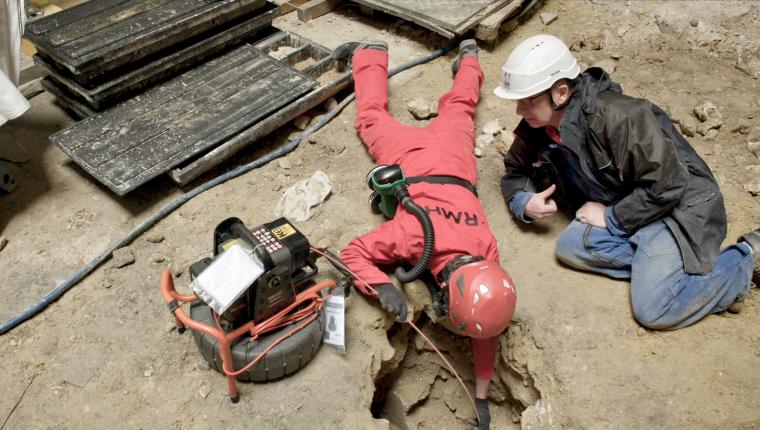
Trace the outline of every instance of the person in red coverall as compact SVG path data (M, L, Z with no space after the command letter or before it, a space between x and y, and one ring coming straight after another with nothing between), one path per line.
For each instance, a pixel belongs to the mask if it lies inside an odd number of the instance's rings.
M515 292L511 280L500 266L496 239L490 231L486 217L475 190L477 178L476 161L473 154L475 139L474 115L484 77L477 58L477 46L473 39L460 43L460 51L452 67L455 77L452 89L439 99L439 116L425 128L403 125L387 112L387 81L388 59L387 46L384 42L348 43L335 50L336 59L351 62L358 111L355 126L370 155L378 165L398 164L410 181L409 192L415 203L427 211L434 227L435 245L429 270L441 286L449 291L448 308L452 331L471 337L476 375L476 405L480 428L489 428L490 423L487 396L500 334L504 331L511 320L515 304ZM367 234L356 238L341 252L341 258L348 267L371 287L355 283L362 293L379 299L382 306L401 320L406 320L406 296L379 267L417 262L423 251L423 230L417 218L399 205L394 217Z

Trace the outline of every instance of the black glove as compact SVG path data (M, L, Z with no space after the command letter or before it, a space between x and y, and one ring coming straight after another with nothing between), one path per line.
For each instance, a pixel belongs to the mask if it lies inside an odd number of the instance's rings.
M407 306L405 294L402 292L392 284L381 284L375 287L376 292L377 291L381 305L385 310L394 315L401 321L405 321L407 317Z
M476 417L470 420L469 419L469 423L474 426L479 430L489 430L490 426L490 415L488 403L488 399L475 398L475 404L478 416L481 418L478 421Z

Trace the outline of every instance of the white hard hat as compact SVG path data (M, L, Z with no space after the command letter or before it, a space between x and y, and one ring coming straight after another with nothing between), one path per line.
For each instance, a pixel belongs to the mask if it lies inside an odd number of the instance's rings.
M541 34L529 38L522 42L512 51L502 69L501 83L494 91L495 95L501 98L515 100L530 97L549 89L556 82L561 79L574 79L580 72L579 65L563 41L552 35Z

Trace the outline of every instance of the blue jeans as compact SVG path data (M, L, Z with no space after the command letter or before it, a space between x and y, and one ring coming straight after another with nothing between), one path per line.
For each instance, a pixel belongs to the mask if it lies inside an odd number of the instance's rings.
M643 326L654 329L678 329L693 324L709 314L723 311L731 305L736 298L747 294L753 270L752 250L744 243L726 247L718 257L711 272L705 275L693 275L685 273L679 248L672 234L663 221L657 221L640 228L632 235L614 235L607 229L596 227L574 220L559 237L556 246L558 259L575 268L601 273L617 279L631 279L631 303L634 318Z

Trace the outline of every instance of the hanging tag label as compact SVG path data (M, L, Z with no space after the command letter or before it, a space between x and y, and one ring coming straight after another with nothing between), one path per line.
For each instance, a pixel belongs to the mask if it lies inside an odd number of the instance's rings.
M323 336L323 343L327 344L333 347L340 353L346 353L345 318L345 296L342 286L333 290L333 295L324 302L324 322L325 328Z

